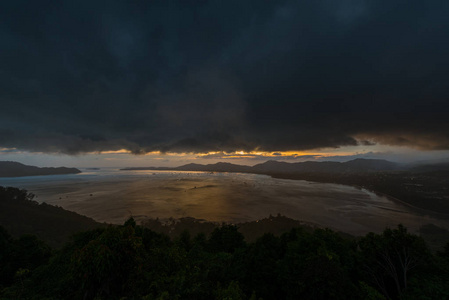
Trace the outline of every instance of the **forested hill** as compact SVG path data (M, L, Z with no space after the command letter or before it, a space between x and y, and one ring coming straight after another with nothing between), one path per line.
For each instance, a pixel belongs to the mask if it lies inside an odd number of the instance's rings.
M7 161L0 161L0 177L20 177L25 176L48 175L73 174L82 173L79 169L75 168L59 167L55 168L51 167L44 167L42 168L34 166L25 165L17 162Z
M34 234L54 247L59 247L69 240L70 236L78 231L93 229L104 225L89 218L53 205L49 205L45 203L40 204L33 200L33 195L24 190L10 187L4 187L0 186L0 225L7 229L9 233L17 237L23 234Z

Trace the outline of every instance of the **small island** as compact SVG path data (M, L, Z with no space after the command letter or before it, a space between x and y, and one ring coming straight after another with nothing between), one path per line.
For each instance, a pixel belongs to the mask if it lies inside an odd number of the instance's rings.
M52 167L42 167L42 168L34 166L25 165L18 162L8 161L0 161L0 177L20 177L27 176L50 175L75 174L82 173L79 169L75 168L59 167L56 168Z

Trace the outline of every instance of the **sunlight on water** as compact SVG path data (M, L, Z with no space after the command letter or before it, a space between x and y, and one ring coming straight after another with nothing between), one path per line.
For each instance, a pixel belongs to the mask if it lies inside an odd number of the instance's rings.
M138 221L146 218L191 217L212 221L235 223L260 219L279 213L288 217L355 234L363 234L370 231L381 231L387 226L394 226L401 222L413 231L426 223L432 223L449 228L449 222L435 219L428 216L420 216L401 204L367 191L348 186L271 178L265 175L229 173L155 171L123 171L112 169L84 170L82 174L9 178L0 178L0 185L24 188L37 195L36 201L57 205L90 217L100 222L122 223L132 214Z

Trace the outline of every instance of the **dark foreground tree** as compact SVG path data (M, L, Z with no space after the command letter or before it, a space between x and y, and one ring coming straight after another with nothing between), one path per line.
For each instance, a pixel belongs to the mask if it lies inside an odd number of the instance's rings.
M78 282L83 299L91 299L96 297L113 298L118 295L122 295L127 291L135 289L135 284L142 269L143 255L142 238L135 236L134 227L129 224L121 227L115 226L108 227L96 239L92 240L73 254L71 264L74 279Z
M355 249L351 242L345 240L332 231L318 229L312 234L302 231L295 231L290 233L288 238L291 240L287 243L286 254L280 262L279 277L284 293L283 298L290 299L361 299L358 288L351 279L351 274L355 273L354 264Z
M404 226L399 225L397 229L387 229L381 234L370 233L359 241L364 269L370 280L387 298L398 299L403 295L407 288L414 271L419 267L424 265L429 262L430 254L428 249L423 239L417 235L409 234Z

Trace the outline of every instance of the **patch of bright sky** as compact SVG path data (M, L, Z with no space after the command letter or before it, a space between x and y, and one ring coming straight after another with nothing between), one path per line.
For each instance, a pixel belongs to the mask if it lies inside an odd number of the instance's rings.
M237 151L232 153L214 152L202 154L185 153L181 154L175 153L162 154L158 152L154 152L143 155L134 155L125 150L83 154L73 156L61 154L34 153L12 149L0 148L0 161L17 161L24 164L42 167L55 167L62 166L83 168L92 167L124 167L153 166L158 167L162 166L173 167L189 163L212 164L218 162L227 162L246 165L254 165L269 160L274 160L292 162L298 162L310 160L319 161L346 161L357 158L382 159L404 163L423 161L435 162L444 161L449 162L449 151L423 151L405 147L375 145L359 146L343 147L335 149L323 149L311 151L266 152L258 151L249 152Z

